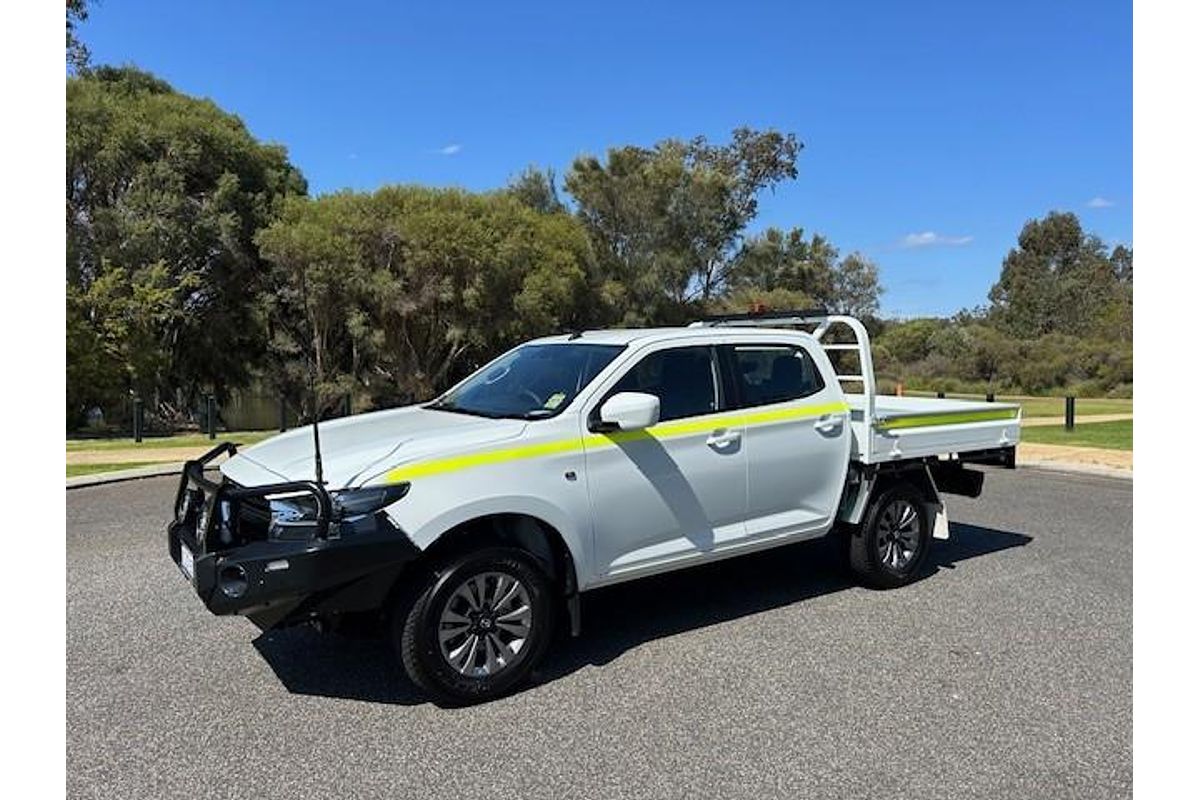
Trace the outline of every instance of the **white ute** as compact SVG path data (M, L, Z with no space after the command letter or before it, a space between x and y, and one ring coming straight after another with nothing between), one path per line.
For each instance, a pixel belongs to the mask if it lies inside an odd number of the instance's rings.
M858 319L815 312L783 312L770 316L738 315L709 319L684 328L588 331L537 339L503 354L432 402L320 423L320 442L326 503L289 502L286 490L256 507L271 518L256 536L236 500L260 488L316 481L312 430L302 427L248 448L221 464L221 488L235 502L213 505L216 522L202 517L199 533L184 531L190 579L200 559L210 559L215 613L244 613L270 625L323 620L367 610L383 615L405 670L418 685L446 700L468 702L492 698L521 682L544 652L561 609L574 635L580 631L579 594L597 587L834 533L844 539L850 567L869 586L898 587L917 578L933 539L950 535L941 493L979 495L984 473L964 467L972 462L1012 467L1021 413L1018 405L877 396L868 334ZM344 572L333 587L288 574L286 551L270 554L301 529L306 554L334 556L371 541L370 564ZM239 563L252 563L246 547L267 566L248 575ZM226 576L239 597L262 597L231 605ZM388 537L398 543L394 559L378 545ZM358 521L374 514L379 523L359 534ZM303 524L325 517L305 535ZM312 575L335 574L319 565ZM274 591L271 581L291 581Z

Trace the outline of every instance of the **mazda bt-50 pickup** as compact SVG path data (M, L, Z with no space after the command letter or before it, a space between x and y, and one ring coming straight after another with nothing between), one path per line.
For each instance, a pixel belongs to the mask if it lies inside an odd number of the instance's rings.
M580 594L599 587L826 535L840 537L853 573L872 587L899 587L917 578L934 539L949 536L942 494L979 495L985 475L970 464L1013 466L1021 409L1013 405L877 395L867 331L855 317L790 312L770 317L739 315L710 319L682 328L577 332L533 340L503 354L431 402L319 423L319 448L309 427L296 429L242 450L226 445L185 466L168 535L170 555L211 613L245 615L264 628L308 622L325 628L370 617L385 621L400 662L412 681L440 699L461 703L490 699L517 686L543 657L558 619L580 634Z

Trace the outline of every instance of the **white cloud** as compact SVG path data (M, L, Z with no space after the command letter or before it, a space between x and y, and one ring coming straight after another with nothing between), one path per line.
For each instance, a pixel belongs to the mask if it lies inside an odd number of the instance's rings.
M973 236L949 236L938 234L932 231L906 234L900 242L900 246L904 248L913 248L935 246L960 246L968 244L973 240Z
M452 156L457 154L462 150L462 146L457 143L451 143L436 150L435 152L440 155L447 156Z
M1087 201L1086 206L1089 208L1098 209L1111 207L1115 204L1110 200L1101 196L1096 196Z

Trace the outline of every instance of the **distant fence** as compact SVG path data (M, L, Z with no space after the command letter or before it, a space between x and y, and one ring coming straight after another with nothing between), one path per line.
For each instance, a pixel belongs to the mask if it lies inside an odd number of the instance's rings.
M896 386L896 393L910 396L931 397L980 401L1017 403L1022 406L1024 419L1036 418L1043 419L1053 418L1061 420L1068 431L1074 429L1077 416L1082 417L1097 415L1114 415L1131 416L1133 412L1133 400L1125 398L1095 397L1079 397L1069 394L1054 396L1009 395L935 392L907 390L901 385Z
M205 432L211 428L218 430L263 431L294 427L304 421L300 409L284 402L280 395L261 391L234 391L226 403L219 403L213 398L202 396L184 412L184 421L164 430L161 421L155 421L149 402L135 396L128 396L88 411L86 424L71 434L85 436L134 436L184 432L189 430ZM339 404L327 418L345 415L349 410L349 400Z
M230 430L266 430L279 427L281 423L286 427L297 423L298 411L285 406L279 396L273 396L263 393L234 393L227 404L220 409L219 417Z

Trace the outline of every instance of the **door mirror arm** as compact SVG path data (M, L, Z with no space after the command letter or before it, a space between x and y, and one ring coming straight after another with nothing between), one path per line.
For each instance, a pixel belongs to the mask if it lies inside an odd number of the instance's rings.
M606 422L594 417L588 421L587 429L593 433L609 433L619 430L619 426L613 422Z

